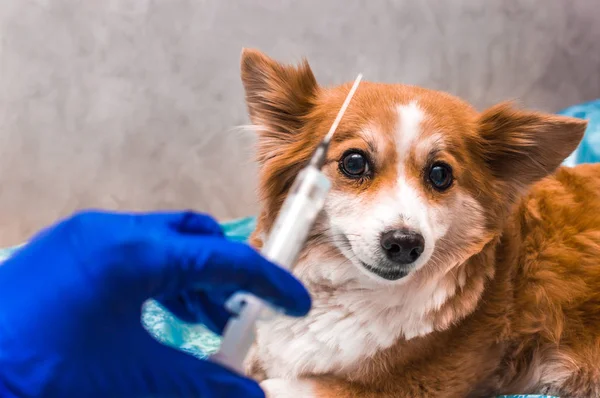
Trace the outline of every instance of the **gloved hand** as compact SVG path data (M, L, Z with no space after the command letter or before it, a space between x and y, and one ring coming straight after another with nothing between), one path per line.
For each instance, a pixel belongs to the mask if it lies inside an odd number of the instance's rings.
M297 316L305 314L310 308L310 298L300 283L284 270L268 262L247 245L226 241L218 224L209 217L188 212L176 213L125 214L86 212L74 216L40 233L29 244L0 266L0 397L180 397L264 397L257 384L207 361L203 361L158 343L143 328L140 320L142 303L147 299L156 298L183 320L202 322L216 332L221 332L230 314L224 308L224 300L238 290L250 292ZM187 300L180 300L183 291Z

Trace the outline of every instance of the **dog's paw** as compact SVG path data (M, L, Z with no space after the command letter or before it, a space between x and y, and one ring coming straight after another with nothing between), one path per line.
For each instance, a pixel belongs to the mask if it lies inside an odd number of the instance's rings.
M268 379L260 383L261 388L263 389L267 398L316 398L314 385L312 381L299 379L295 380L289 380L278 378L273 379Z

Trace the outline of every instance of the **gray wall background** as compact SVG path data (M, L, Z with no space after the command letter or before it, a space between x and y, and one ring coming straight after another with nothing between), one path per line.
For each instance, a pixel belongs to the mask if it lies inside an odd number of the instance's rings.
M252 214L257 210L255 195L256 168L252 162L254 137L233 127L247 123L238 68L241 47L257 47L289 63L307 55L321 84L334 84L353 79L361 71L370 80L410 83L449 91L483 107L504 99L516 98L529 107L553 111L572 104L600 97L600 0L424 0L300 0L1 0L0 5L0 246L19 242L40 227L79 208L145 209L190 208L208 211L223 219Z

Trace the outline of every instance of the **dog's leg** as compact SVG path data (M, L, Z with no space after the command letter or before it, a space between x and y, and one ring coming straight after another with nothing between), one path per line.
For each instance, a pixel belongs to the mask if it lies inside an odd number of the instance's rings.
M545 393L562 397L595 398L600 397L600 374L596 366L593 368L583 369L574 374L559 385L552 385L548 387Z
M293 380L281 379L267 379L260 384L266 394L266 398L463 398L469 394L469 387L450 385L446 388L442 386L427 386L413 379L395 380L391 383L387 383L370 388L365 386L338 379L326 377L315 377L311 378L302 378Z
M262 366L262 363L258 354L257 346L255 343L250 350L244 363L244 372L246 376L251 378L259 382L260 382L268 378Z

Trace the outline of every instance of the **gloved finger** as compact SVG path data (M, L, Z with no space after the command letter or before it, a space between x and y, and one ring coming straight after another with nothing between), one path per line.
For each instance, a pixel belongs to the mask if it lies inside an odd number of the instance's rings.
M264 398L264 393L256 382L236 374L212 362L198 359L180 351L155 343L153 348L147 351L148 357L147 361L149 370L148 375L151 380L146 380L146 386L143 390L151 396L210 397L237 397Z
M213 291L211 296L207 292L201 291L186 290L175 296L158 298L157 301L172 314L183 322L192 323L201 323L214 333L221 335L227 322L231 316L230 312L226 309L224 304L227 299L232 293L221 296Z
M150 228L164 225L174 231L182 234L203 235L210 235L223 236L223 230L215 219L208 215L189 211L177 212L164 212L142 213L134 214L134 219L144 227Z
M150 242L150 247L140 247L136 256L140 263L145 264L144 272L138 272L138 277L150 278L152 283L145 284L156 287L150 293L151 297L172 296L182 291L190 289L204 291L209 295L240 291L248 292L259 297L293 316L303 316L310 310L311 302L308 292L301 283L287 271L268 261L248 245L212 236L204 236L200 238L176 237Z
M245 244L215 239L208 236L205 240L210 243L199 253L196 261L204 266L196 268L195 275L191 279L196 282L191 286L199 286L208 291L212 289L222 293L241 291L248 292L267 301L283 310L290 315L297 316L303 316L310 310L311 302L310 297L305 287L293 276L289 272L267 260L251 247Z

